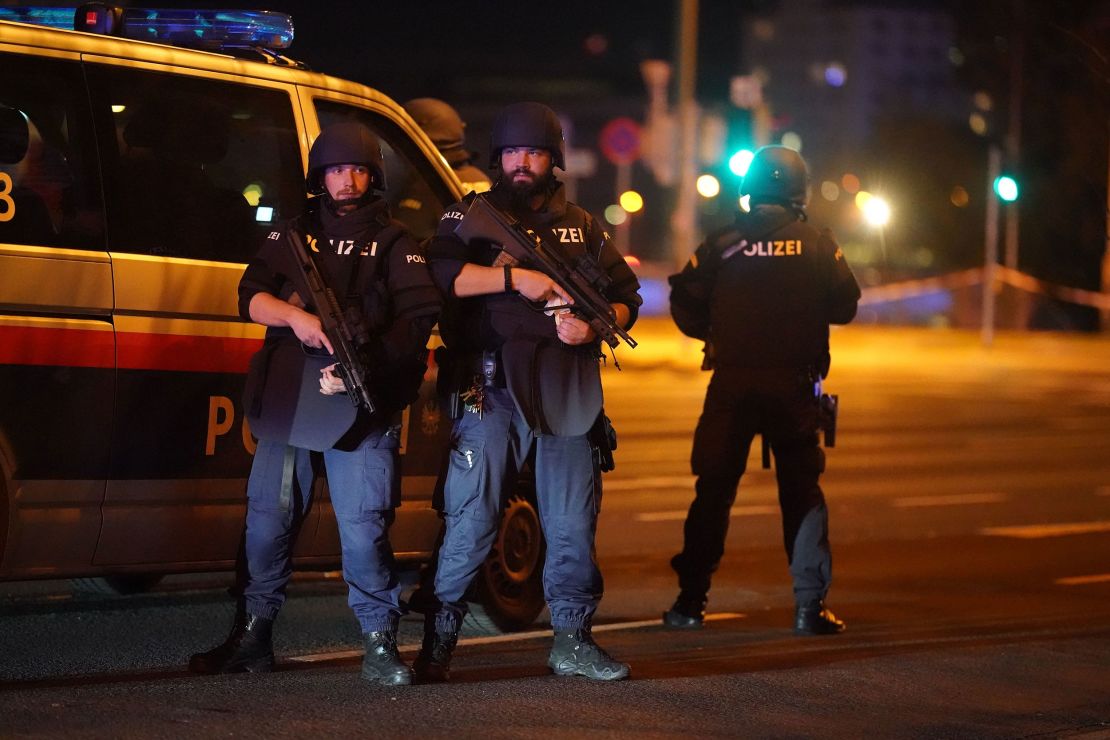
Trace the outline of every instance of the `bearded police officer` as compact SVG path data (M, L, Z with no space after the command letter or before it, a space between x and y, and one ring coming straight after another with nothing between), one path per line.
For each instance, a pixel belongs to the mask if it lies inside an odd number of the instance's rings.
M239 284L240 314L267 327L264 346L252 360L244 401L252 431L259 439L248 484L242 605L228 640L213 650L193 656L189 668L202 673L269 671L274 661L270 631L285 598L295 537L310 505L314 478L322 456L342 545L343 576L349 587L349 600L366 638L362 677L373 682L396 685L411 683L412 673L398 655L396 640L400 590L387 533L400 498L397 465L400 410L415 397L425 369L426 344L441 302L416 244L402 227L391 220L385 203L372 191L385 189L385 173L380 143L370 130L356 122L341 122L324 129L310 150L307 183L312 198L304 215L270 232ZM351 402L305 281L287 237L289 231L300 237L351 322L360 327L374 413Z
M731 509L755 434L762 434L774 455L785 544L796 600L795 631L800 634L834 634L845 627L823 604L832 578L826 504L818 480L826 461L818 442L820 382L829 371L829 324L846 324L855 316L860 289L831 233L804 223L808 180L805 162L796 151L776 145L757 151L742 185L741 194L750 196L751 212L741 212L732 227L705 240L679 275L672 276L671 310L678 327L689 336L705 340L707 365L714 371L694 438L692 460L697 489L685 523L683 550L671 560L681 588L673 607L664 614L664 624L675 629L701 627L711 578L723 554Z
M599 365L599 342L589 324L569 313L549 315L525 302L568 302L565 290L542 273L515 263L496 243L474 239L465 244L454 231L474 196L447 209L427 250L436 284L450 297L441 326L453 362L462 365L464 409L455 423L451 456L444 484L446 531L435 580L435 595L442 606L426 620L425 642L414 666L420 680L446 681L458 631L467 607L463 595L492 545L506 493L526 459L533 457L539 514L547 542L543 581L555 636L548 664L558 675L580 675L601 681L628 677L629 667L613 659L592 640L591 622L602 593L602 579L595 559L594 539L600 500L600 472L588 432L601 415L602 398ZM631 326L641 303L638 280L589 213L566 200L563 186L554 176L553 167L565 168L562 129L555 112L540 103L508 105L494 120L491 139L491 167L499 171L488 201L573 259L588 255L612 281L605 293L620 326Z

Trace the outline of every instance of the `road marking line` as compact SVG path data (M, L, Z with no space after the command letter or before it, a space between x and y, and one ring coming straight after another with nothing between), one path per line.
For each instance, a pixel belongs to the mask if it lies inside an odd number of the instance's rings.
M693 475L675 476L646 477L610 480L606 480L603 485L605 491L650 489L683 488L692 489L696 480Z
M684 521L689 510L683 510L638 513L634 516L634 520L642 522ZM734 506L730 511L730 516L745 516L777 514L780 510L777 505L751 505L747 506Z
M545 629L501 635L480 637L463 638L458 641L457 645L480 645L504 643L551 637L553 631ZM339 651L293 656L283 659L288 662L313 663L361 657L365 654L363 650L345 650ZM632 629L661 625L661 619L655 619L595 625L590 630L595 633ZM705 618L706 622L747 618L745 613L720 612L706 614ZM418 645L400 647L399 652L406 654L413 654L419 651Z
M1110 582L1110 573L1081 576L1063 577L1055 580L1056 585L1064 585L1068 586Z
M1110 531L1110 521L1097 521L1093 522L1064 523L1056 524L987 527L979 530L980 534L991 536L1001 536L1030 539L1086 534Z
M1008 498L1004 493L982 493L978 494L944 495L905 497L893 499L892 505L897 508L925 507L990 503L998 503L1003 502Z

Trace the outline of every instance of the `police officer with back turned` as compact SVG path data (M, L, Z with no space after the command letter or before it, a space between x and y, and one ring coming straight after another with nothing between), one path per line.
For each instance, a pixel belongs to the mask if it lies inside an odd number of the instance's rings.
M742 183L741 194L750 196L750 213L740 212L733 226L706 239L680 274L672 276L671 312L683 333L706 341L706 360L713 373L693 442L692 463L697 489L685 523L683 550L671 560L681 588L674 605L662 617L670 628L701 628L711 579L723 554L731 509L755 434L762 434L774 455L785 544L796 600L795 632L808 635L841 633L845 626L823 604L832 578L827 507L818 480L826 461L818 442L820 382L829 371L829 324L846 324L855 316L860 289L831 233L805 223L808 178L805 162L796 151L773 145L758 150Z
M238 296L241 315L267 327L264 345L252 360L244 400L253 434L259 439L248 484L241 605L230 635L222 645L192 657L189 669L202 673L271 671L274 659L271 637L273 622L285 600L294 541L310 505L315 476L323 462L341 539L343 576L349 587L349 601L364 634L366 649L361 675L368 681L390 685L411 684L412 672L399 658L396 641L400 590L388 534L399 500L398 455L400 410L415 398L426 367L426 344L441 302L416 243L400 225L390 219L386 203L373 192L386 187L380 143L370 130L356 122L341 122L325 128L310 149L307 185L313 195L304 215L271 231L241 279ZM360 355L367 366L371 405L352 404L304 274L291 246L298 237L361 340Z
M589 324L571 313L544 312L544 302L566 305L567 292L546 275L512 259L497 243L475 238L465 243L454 231L476 197L488 197L492 206L517 220L574 260L586 255L611 281L603 292L620 326L631 326L641 302L635 275L590 214L566 200L563 184L554 178L553 168L565 168L562 128L555 112L540 103L518 103L501 110L492 125L490 166L499 172L488 196L472 195L447 209L427 250L435 282L449 298L441 328L454 365L461 368L463 409L458 413L444 486L446 530L435 579L435 595L441 606L426 619L424 644L413 666L420 681L447 681L452 652L466 607L463 595L487 554L495 537L505 496L527 458L534 457L538 511L547 542L543 581L555 636L548 663L556 674L611 681L628 677L628 666L610 657L592 638L591 622L602 593L602 580L595 557L594 540L601 493L599 465L590 433L602 413L599 342Z

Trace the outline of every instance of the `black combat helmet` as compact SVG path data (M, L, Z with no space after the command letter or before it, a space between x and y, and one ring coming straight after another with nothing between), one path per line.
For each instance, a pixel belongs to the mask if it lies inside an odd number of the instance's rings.
M371 188L381 190L386 188L384 161L379 140L365 125L352 121L344 121L327 126L317 138L310 149L306 184L308 192L314 195L324 194L323 172L327 167L345 164L365 165L371 171Z
M741 185L740 195L749 195L752 203L765 202L779 202L801 208L805 207L807 200L808 173L805 161L795 150L782 146L773 145L760 148L755 154Z
M495 119L492 128L490 154L490 169L496 169L499 163L501 150L508 147L525 147L549 150L554 166L565 170L565 147L561 123L553 110L545 105L533 102L525 102L510 105L503 109Z
M403 104L404 108L425 133L441 151L464 147L465 138L465 124L456 110L444 101L434 98L416 98Z

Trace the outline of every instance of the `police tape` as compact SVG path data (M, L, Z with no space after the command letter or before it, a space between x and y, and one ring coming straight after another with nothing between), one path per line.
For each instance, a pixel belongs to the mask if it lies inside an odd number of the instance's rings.
M1032 293L1049 296L1066 302L1104 310L1110 310L1110 293L1098 292L1060 285L1039 279L1013 269L998 265L997 270L998 278L1003 282L1017 288Z
M898 282L864 288L859 304L863 306L887 303L910 299L939 292L974 286L982 283L983 268L972 268L966 270L932 277Z
M860 306L876 305L912 299L925 295L982 285L984 268L978 267L932 277L905 281L863 288ZM1036 295L1042 295L1075 304L1103 310L1110 310L1110 293L1086 290L1052 283L998 264L995 269L995 279L999 282Z

